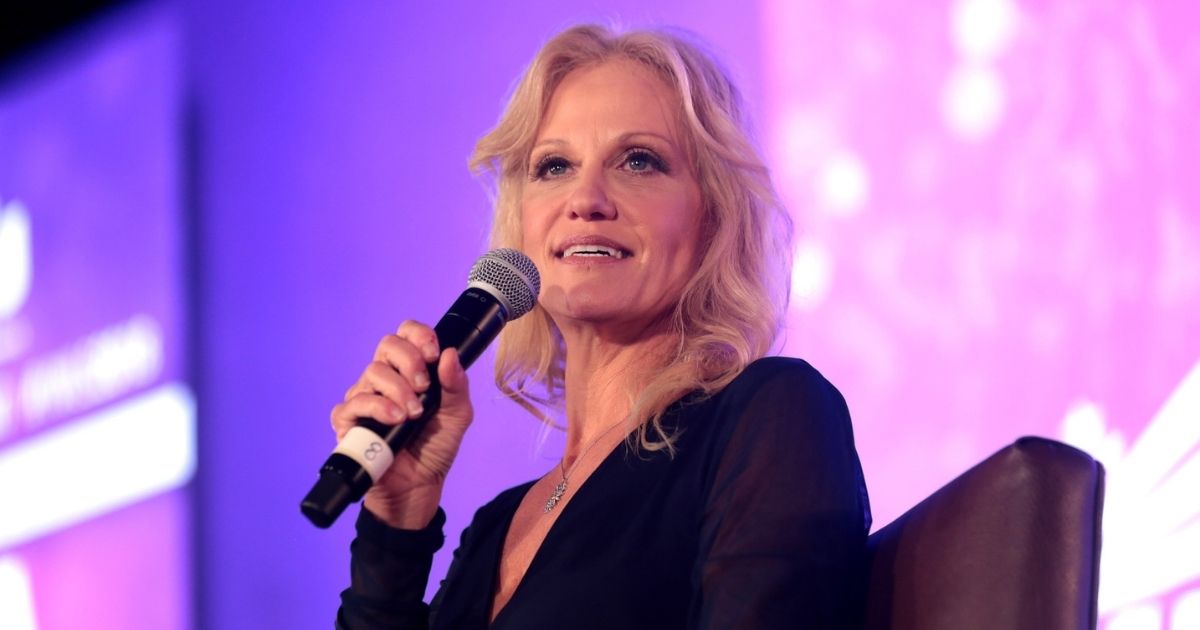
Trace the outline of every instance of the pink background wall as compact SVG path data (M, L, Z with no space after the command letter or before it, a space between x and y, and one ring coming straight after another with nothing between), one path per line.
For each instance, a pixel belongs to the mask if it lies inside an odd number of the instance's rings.
M1200 10L1186 2L960 0L926 4L780 0L763 4L764 82L769 110L768 139L777 181L803 231L797 247L793 329L786 348L820 365L849 399L879 527L962 470L1023 433L1064 439L1101 459L1109 470L1100 605L1112 628L1200 627L1200 217L1200 177L1192 156L1200 149Z

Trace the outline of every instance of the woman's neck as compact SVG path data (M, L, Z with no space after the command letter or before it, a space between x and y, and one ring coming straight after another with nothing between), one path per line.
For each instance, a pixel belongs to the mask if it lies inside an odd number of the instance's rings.
M626 421L633 401L642 385L674 350L675 335L664 332L650 334L637 339L614 341L595 334L580 333L563 336L566 351L565 380L565 408L567 419L566 459L572 459L604 433L609 432L623 437L635 426L631 423L623 430L610 430L616 424Z

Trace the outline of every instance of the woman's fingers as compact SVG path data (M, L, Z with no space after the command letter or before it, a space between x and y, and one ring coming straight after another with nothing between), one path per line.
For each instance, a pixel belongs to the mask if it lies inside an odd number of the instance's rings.
M418 418L424 410L418 395L427 390L429 385L427 372L422 372L423 378L414 383L412 378L406 377L396 371L393 366L382 362L372 362L364 372L362 379L368 391L382 395L407 411L408 418Z
M357 381L346 393L343 401L331 411L331 424L340 439L361 418L368 417L387 424L393 424L420 417L425 411L420 398L431 386L429 369L436 366L441 387L441 406L432 426L454 429L442 438L461 439L461 433L473 418L468 381L456 350L451 348L439 353L435 331L429 327L414 321L405 321L395 334L384 337L377 345L373 360L364 370Z
M364 371L358 380L344 395L344 404L363 394L381 396L391 402L404 411L400 419L418 417L424 412L418 396L427 390L430 384L428 364L437 359L436 335L432 329L418 322L406 321L400 327L397 334L385 336L377 345L373 360ZM376 413L382 413L382 417L371 416L382 422L393 421L394 409L388 408L381 402L377 401L369 408ZM335 416L345 412L335 411Z
M424 357L422 349L409 340L396 335L388 335L381 340L377 346L374 358L374 363L388 366L407 380L415 391L422 392L426 390L429 384L428 363Z
M386 424L396 424L408 418L408 412L389 399L381 395L363 393L352 397L335 406L331 413L331 424L336 433L339 440L344 436L346 432L356 424L358 418L370 417Z
M416 321L406 320L399 326L395 336L408 342L417 348L425 363L433 363L437 361L440 351L436 334L432 328Z

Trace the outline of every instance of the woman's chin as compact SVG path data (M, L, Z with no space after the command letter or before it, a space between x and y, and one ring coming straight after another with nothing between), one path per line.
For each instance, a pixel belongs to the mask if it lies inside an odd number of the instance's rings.
M629 314L621 309L608 305L592 303L573 304L569 307L557 312L553 310L550 311L556 321L569 322L577 324L585 324L598 325L606 323L613 323L627 319Z
M608 323L626 322L636 318L636 309L626 300L616 299L611 295L594 295L587 291L566 296L559 296L563 299L546 299L551 296L542 296L542 305L561 328L565 325L602 325Z
M626 300L617 301L591 300L573 300L568 307L565 303L561 308L543 304L558 328L569 337L573 332L592 333L619 343L630 343L643 338L657 329L656 322L661 323L664 315L661 311L656 313L646 308L631 304Z

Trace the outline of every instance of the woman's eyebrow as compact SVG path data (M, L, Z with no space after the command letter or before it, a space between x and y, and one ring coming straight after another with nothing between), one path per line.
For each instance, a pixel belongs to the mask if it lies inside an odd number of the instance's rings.
M619 143L624 143L635 140L642 136L653 138L665 143L672 148L676 148L675 142L670 138L657 132L645 131L633 131L622 134L618 139Z
M568 146L569 143L561 139L545 139L535 144L532 148L531 152L535 151L545 146L550 146L561 147Z
M638 139L642 137L647 137L656 139L666 144L673 149L677 149L676 143L669 137L658 132L637 130L639 131L634 131L626 132L617 137L616 144L624 144ZM532 148L531 153L543 147L565 147L570 145L566 140L555 138L550 138L538 142Z

